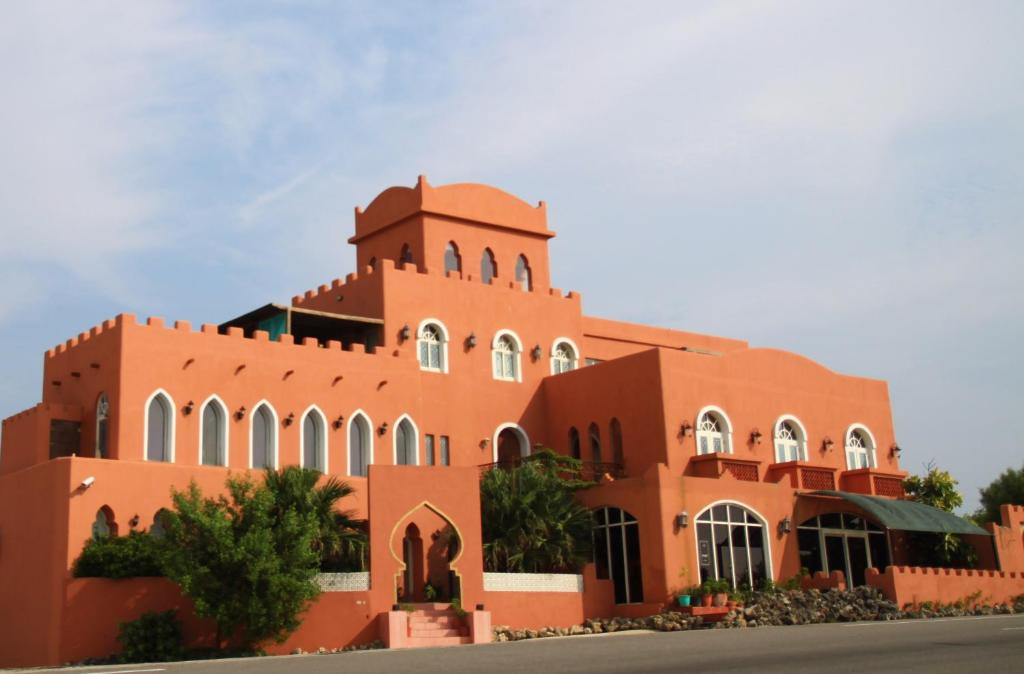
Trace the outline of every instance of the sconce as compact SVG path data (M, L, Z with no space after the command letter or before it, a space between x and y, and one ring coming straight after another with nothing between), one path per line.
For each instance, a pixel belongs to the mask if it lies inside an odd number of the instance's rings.
M829 436L825 436L822 442L822 451L826 452L831 450L831 449L834 444L833 440Z
M680 427L680 432L682 436L687 437L691 436L693 432L693 427L688 421L684 420Z
M134 529L139 524L140 520L140 516L136 513L129 521L130 528Z
M246 410L246 406L241 406L235 413L236 420L240 420L244 418Z
M750 439L753 444L759 445L761 444L762 434L757 428L754 428L750 435Z
M187 416L191 414L194 408L194 401L189 400L187 404L183 408L182 413Z
M778 525L778 529L781 534L786 534L790 533L792 529L791 519L787 516L780 521Z
M411 331L409 324L405 324L401 329L399 333L399 337L401 342L407 341L410 337Z
M490 442L490 438L484 438L480 441L479 445L481 449L485 449L489 446Z
M897 444L893 444L890 450L890 456L898 458L901 454L902 450Z
M543 352L541 346L538 344L533 347L531 351L531 356L533 361L538 361L541 357Z
M675 520L676 525L680 528L687 528L689 516L687 511L681 511L676 515Z
M477 343L477 339L474 333L471 332L465 339L465 344L468 349L476 348Z
M287 417L284 420L284 424L286 427L291 425L294 421L294 413L289 413Z
M343 415L339 415L332 423L333 426L336 430L342 428L344 418Z
M378 429L378 434L380 435L384 435L387 431L388 427L388 423L386 422L382 422Z

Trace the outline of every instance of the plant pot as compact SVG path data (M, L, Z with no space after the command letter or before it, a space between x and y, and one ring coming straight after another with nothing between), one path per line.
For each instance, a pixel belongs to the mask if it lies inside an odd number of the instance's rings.
M701 595L701 606L706 607L711 607L713 602L713 596L709 594Z
M726 604L727 608L732 609L736 608L737 604L734 600L728 600Z
M678 595L677 598L678 605L682 607L689 607L691 604L691 599L690 595Z
M723 592L724 593L715 593L713 597L713 605L717 607L724 607L728 600L728 594Z

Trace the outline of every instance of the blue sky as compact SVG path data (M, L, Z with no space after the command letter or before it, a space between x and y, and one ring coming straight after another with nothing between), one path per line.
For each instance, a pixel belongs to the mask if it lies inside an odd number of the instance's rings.
M279 301L352 270L352 211L392 184L411 185L422 172L434 183L487 182L549 207L554 285L581 291L587 313L731 336L802 353L836 370L888 380L904 467L917 472L930 460L955 473L972 508L978 488L1024 457L1024 367L1019 348L1024 336L1024 70L1024 5L1014 2L455 3L343 2L190 3L153 0L143 3L22 2L6 7L0 34L0 353L0 417L39 401L44 350L120 312L215 323L269 301Z

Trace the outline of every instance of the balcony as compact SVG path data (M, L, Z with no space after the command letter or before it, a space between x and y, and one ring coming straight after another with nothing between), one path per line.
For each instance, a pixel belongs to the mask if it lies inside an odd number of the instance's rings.
M901 498L905 495L902 484L903 480L907 475L906 471L893 472L880 470L876 468L864 468L860 469L843 471L840 476L841 490L851 492L893 498Z
M787 482L791 488L805 490L836 490L836 468L813 464L803 461L789 461L770 464L767 470L766 480L773 482Z
M742 481L758 482L760 478L760 460L738 458L731 454L723 453L715 453L691 457L690 462L691 472L695 477L718 478L727 477Z

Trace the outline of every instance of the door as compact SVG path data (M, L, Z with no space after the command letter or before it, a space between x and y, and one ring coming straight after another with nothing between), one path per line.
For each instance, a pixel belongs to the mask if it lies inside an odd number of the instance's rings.
M858 536L848 536L846 541L848 550L848 559L851 572L852 586L860 586L866 584L865 575L865 571L869 564L867 546L867 542L865 538Z
M844 536L840 535L825 534L824 538L826 558L826 567L829 574L837 570L842 571L845 578L849 578L849 572L847 566L846 552L844 542Z

